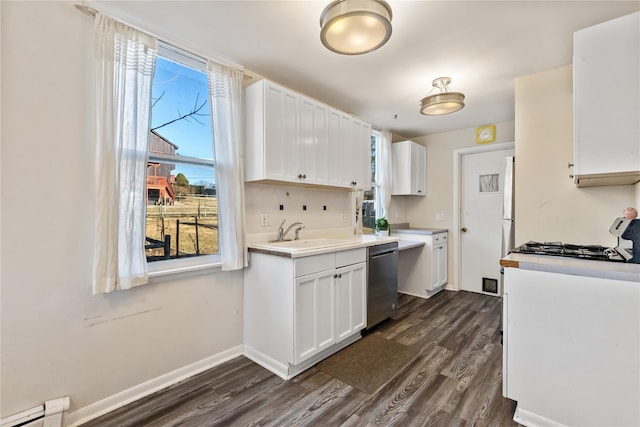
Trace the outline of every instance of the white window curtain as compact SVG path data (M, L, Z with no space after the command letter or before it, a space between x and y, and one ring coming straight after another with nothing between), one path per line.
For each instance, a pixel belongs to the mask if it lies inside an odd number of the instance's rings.
M148 137L150 124L151 90L157 47L156 39L101 14L97 14L95 22L96 48L97 121L96 126L96 189L97 205L95 223L95 246L93 268L93 294L110 292L148 283L145 249L146 179Z
M208 65L209 87L212 117L213 139L217 188L219 223L224 225L218 229L218 234L222 270L227 271L241 269L247 265L245 242L244 187L243 152L243 117L242 86L243 76L241 71L209 60Z
M393 173L392 168L392 148L391 150L392 133L387 130L382 130L378 148L377 146L378 156L376 169L379 198L380 202L378 207L377 218L386 217L388 214L391 198Z

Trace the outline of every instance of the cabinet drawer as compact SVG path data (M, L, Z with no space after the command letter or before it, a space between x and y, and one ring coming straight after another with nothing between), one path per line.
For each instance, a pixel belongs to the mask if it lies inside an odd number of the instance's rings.
M298 277L326 270L335 269L335 253L329 253L294 259L294 276Z
M447 234L443 233L439 234L434 235L433 239L434 243L443 243L447 242Z
M335 253L335 264L336 268L341 268L339 267L355 264L366 261L366 248L359 248L350 250L340 251Z

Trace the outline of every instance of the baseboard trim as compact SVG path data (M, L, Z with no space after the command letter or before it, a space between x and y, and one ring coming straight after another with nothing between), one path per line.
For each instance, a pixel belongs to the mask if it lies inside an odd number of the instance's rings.
M568 427L562 424L521 408L519 404L518 404L515 411L513 419L514 421L523 426L532 427Z
M243 345L237 346L155 378L108 397L72 412L66 414L64 421L64 425L68 427L76 427L80 425L158 391L234 358L243 354Z

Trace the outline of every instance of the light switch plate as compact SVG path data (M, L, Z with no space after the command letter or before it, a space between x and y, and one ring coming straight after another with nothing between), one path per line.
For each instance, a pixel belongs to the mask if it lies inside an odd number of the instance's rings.
M269 213L261 213L260 216L260 225L263 227L267 227L271 226L271 217Z

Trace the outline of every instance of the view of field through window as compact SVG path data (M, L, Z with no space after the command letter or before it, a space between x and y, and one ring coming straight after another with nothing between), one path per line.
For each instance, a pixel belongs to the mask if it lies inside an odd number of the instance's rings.
M151 130L149 136L149 160L147 170L146 250L147 260L151 261L218 254L218 212L217 193L213 163L213 151L210 108L208 98L208 81L206 73L160 55L157 58L152 90Z
M362 216L363 234L371 234L375 233L376 210L375 208L377 197L376 169L377 149L378 136L372 134L371 139L371 156L370 163L372 188L364 190L364 199L362 205Z

